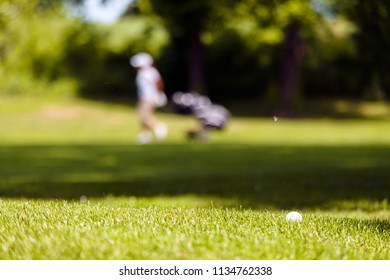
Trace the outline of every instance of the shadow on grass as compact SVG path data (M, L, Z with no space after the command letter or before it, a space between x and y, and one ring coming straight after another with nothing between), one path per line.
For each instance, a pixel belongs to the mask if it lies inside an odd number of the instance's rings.
M55 199L78 199L84 195L88 197L124 196L148 197L193 195L201 197L216 197L228 200L239 206L257 208L319 208L334 207L336 202L344 202L344 206L353 201L370 201L383 202L385 208L390 197L390 175L388 171L390 152L389 147L371 147L365 146L343 147L260 146L233 144L203 144L196 143L185 145L116 146L104 145L22 146L6 146L0 148L0 197L17 197Z

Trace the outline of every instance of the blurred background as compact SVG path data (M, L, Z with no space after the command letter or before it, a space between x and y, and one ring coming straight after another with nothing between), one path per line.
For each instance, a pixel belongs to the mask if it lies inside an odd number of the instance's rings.
M176 91L195 91L208 96L214 101L230 104L240 102L252 108L251 113L261 115L277 114L281 116L292 117L299 115L302 105L311 100L364 100L387 102L390 96L390 1L386 0L191 0L184 1L156 0L0 0L0 95L5 96L72 96L109 101L135 100L134 70L129 66L129 58L137 52L146 51L155 57L157 66L165 80L167 96L171 96Z

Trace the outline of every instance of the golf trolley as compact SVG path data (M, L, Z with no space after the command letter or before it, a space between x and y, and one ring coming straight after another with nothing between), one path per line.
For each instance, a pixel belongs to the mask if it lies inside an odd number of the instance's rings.
M220 105L213 104L208 97L201 95L197 93L189 93L177 92L172 95L173 108L176 113L186 115L191 115L200 121L201 125L200 129L193 131L188 131L188 138L191 140L199 139L202 140L208 140L210 131L215 130L222 130L225 128L230 116L230 112L224 107Z

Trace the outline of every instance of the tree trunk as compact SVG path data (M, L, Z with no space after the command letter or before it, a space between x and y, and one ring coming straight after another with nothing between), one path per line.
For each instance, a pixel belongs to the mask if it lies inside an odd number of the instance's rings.
M278 115L286 117L292 117L294 113L293 101L296 96L302 62L304 54L304 47L303 42L300 35L300 25L298 21L294 21L286 28L286 34L284 55L282 60L281 79L280 83L281 97L281 102L280 107L278 111Z
M188 52L188 73L189 89L196 92L200 93L204 93L204 46L200 39L200 34L196 34L189 37L190 42Z

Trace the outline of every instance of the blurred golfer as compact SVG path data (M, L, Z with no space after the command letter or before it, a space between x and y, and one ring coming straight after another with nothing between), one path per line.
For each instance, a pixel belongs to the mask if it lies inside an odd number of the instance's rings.
M163 140L166 136L168 131L166 125L158 120L154 115L155 108L166 105L167 99L164 90L164 85L163 80L159 72L153 65L153 59L148 53L141 52L130 58L130 63L137 71L136 81L138 97L138 103L137 108L141 123L141 130L138 136L137 143L140 144L146 144L151 142L153 133L157 140Z

